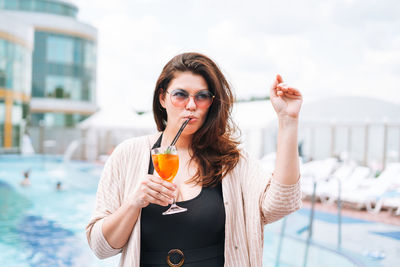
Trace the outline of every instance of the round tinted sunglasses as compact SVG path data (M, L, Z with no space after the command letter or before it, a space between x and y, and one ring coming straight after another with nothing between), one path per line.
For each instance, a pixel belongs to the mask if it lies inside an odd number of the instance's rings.
M212 104L213 100L216 97L209 91L205 90L197 92L195 95L191 95L186 91L182 89L176 89L171 92L166 91L170 96L171 101L174 106L179 107L183 107L187 105L189 101L190 97L194 97L194 101L196 105L200 108L207 108Z

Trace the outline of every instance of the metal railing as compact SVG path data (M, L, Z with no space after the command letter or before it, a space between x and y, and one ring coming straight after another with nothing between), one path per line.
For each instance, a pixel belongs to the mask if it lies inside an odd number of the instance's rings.
M310 245L315 245L312 240L313 234L314 219L315 213L316 194L316 190L318 182L312 174L313 186L313 191L311 197L311 207L308 226L305 227L308 232L307 237L305 241L306 246L303 261L303 267L306 267L308 263ZM342 224L341 201L341 183L340 179L336 178L338 182L338 187L337 210L337 223L338 227L337 236L337 250L340 251L342 244ZM276 267L280 266L282 248L284 239L286 235L286 225L287 217L285 217L282 222L277 252L275 264ZM363 266L362 264L352 259L353 262L358 266ZM344 254L341 256L345 256Z

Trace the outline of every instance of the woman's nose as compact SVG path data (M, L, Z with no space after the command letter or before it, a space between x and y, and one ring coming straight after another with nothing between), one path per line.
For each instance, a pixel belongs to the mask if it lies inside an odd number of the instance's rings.
M194 96L189 96L189 99L187 104L186 105L186 109L191 110L195 110L197 106L194 99Z

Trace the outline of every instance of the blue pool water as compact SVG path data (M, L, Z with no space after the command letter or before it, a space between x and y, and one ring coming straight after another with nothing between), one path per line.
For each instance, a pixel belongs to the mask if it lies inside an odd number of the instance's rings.
M61 163L61 158L53 158L34 157L24 158L17 156L0 156L0 266L47 266L51 267L62 266L116 266L118 261L116 258L104 261L97 260L88 247L84 230L94 206L97 184L102 167L82 162L73 162L66 165ZM22 172L28 169L32 170L30 175L31 187L22 188L19 184L23 177ZM62 182L63 191L56 191L56 185L58 181Z
M0 266L41 266L45 267L70 266L118 266L119 256L100 261L93 254L88 247L84 230L94 207L96 188L103 166L76 161L65 164L61 162L61 158L36 156L32 157L8 156L0 156ZM335 220L330 214L316 213L317 220L321 221L321 227L322 233L315 237L309 248L307 256L305 256L305 237L307 233L306 226L308 222L308 210L304 209L288 217L284 238L280 240L281 221L268 225L265 229L264 266L304 266L304 259L307 259L307 266L381 266L381 261L370 261L357 250L347 249L334 249L334 242L329 242L332 238L332 230L323 230ZM23 177L22 172L27 169L31 170L31 187L23 188L19 184ZM368 224L368 222L344 218L344 223L355 224ZM375 236L382 237L386 232L377 227ZM62 182L63 191L56 191L56 185L58 181ZM396 235L397 231L392 230L389 235Z

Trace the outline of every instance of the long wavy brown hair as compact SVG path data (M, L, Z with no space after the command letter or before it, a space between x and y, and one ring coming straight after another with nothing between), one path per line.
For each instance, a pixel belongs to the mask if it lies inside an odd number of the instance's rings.
M159 131L165 131L167 120L167 112L162 106L159 100L160 94L165 98L166 90L170 83L177 73L188 72L202 76L207 82L209 91L214 94L215 98L212 104L209 108L205 122L196 132L193 137L191 147L192 153L191 158L200 166L195 174L187 183L193 183L200 184L205 187L217 185L237 165L240 156L240 152L238 148L239 142L234 136L237 132L237 128L231 118L231 114L234 98L229 84L219 68L211 59L204 55L197 53L183 53L172 58L165 66L157 81L154 93L153 102L153 112L156 124Z

